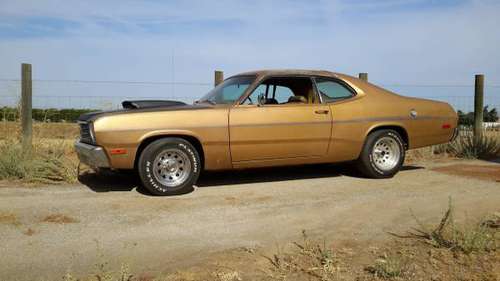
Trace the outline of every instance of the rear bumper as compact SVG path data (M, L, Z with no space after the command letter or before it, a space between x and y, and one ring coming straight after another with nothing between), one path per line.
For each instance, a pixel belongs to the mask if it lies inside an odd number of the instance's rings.
M103 148L101 147L88 144L80 142L80 140L77 140L74 145L76 151L79 159L81 162L93 168L109 168L110 166L108 158Z

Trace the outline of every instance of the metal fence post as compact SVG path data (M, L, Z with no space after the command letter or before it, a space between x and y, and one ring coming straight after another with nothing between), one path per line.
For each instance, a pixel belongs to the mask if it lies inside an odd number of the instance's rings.
M21 115L22 137L22 144L24 149L31 149L32 143L32 68L31 64L22 63L21 76L22 80L21 91Z
M215 87L221 83L222 83L224 78L223 77L223 71L218 71L217 69L214 73L214 85Z
M360 77L358 78L364 81L368 81L368 73L359 73L358 77Z
M475 136L479 136L482 132L483 126L483 109L484 87L484 75L480 74L476 75L475 76L475 82L474 105L474 134Z

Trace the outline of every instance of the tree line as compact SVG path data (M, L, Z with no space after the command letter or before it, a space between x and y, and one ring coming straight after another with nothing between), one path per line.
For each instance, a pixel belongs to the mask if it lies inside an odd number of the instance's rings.
M33 120L41 122L76 122L79 116L82 114L99 110L95 109L41 109L33 108L32 112L32 116ZM0 110L0 118L4 121L18 121L20 118L20 112L18 108L10 107L2 107Z
M460 110L459 109L457 113L459 119L458 121L459 125L468 126L473 126L474 122L474 112L471 112L465 113ZM498 113L496 109L497 108L488 109L488 105L483 108L483 122L496 122L499 120Z

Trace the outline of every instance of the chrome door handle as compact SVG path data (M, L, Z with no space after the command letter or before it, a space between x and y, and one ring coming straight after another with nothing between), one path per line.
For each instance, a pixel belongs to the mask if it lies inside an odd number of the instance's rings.
M329 112L329 110L316 110L315 113L318 114L328 114Z

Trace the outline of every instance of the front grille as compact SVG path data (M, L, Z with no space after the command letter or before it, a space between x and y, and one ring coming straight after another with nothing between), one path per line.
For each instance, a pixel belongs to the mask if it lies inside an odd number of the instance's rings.
M91 127L90 123L81 123L79 124L80 128L80 141L84 143L93 144L93 140L92 136Z

